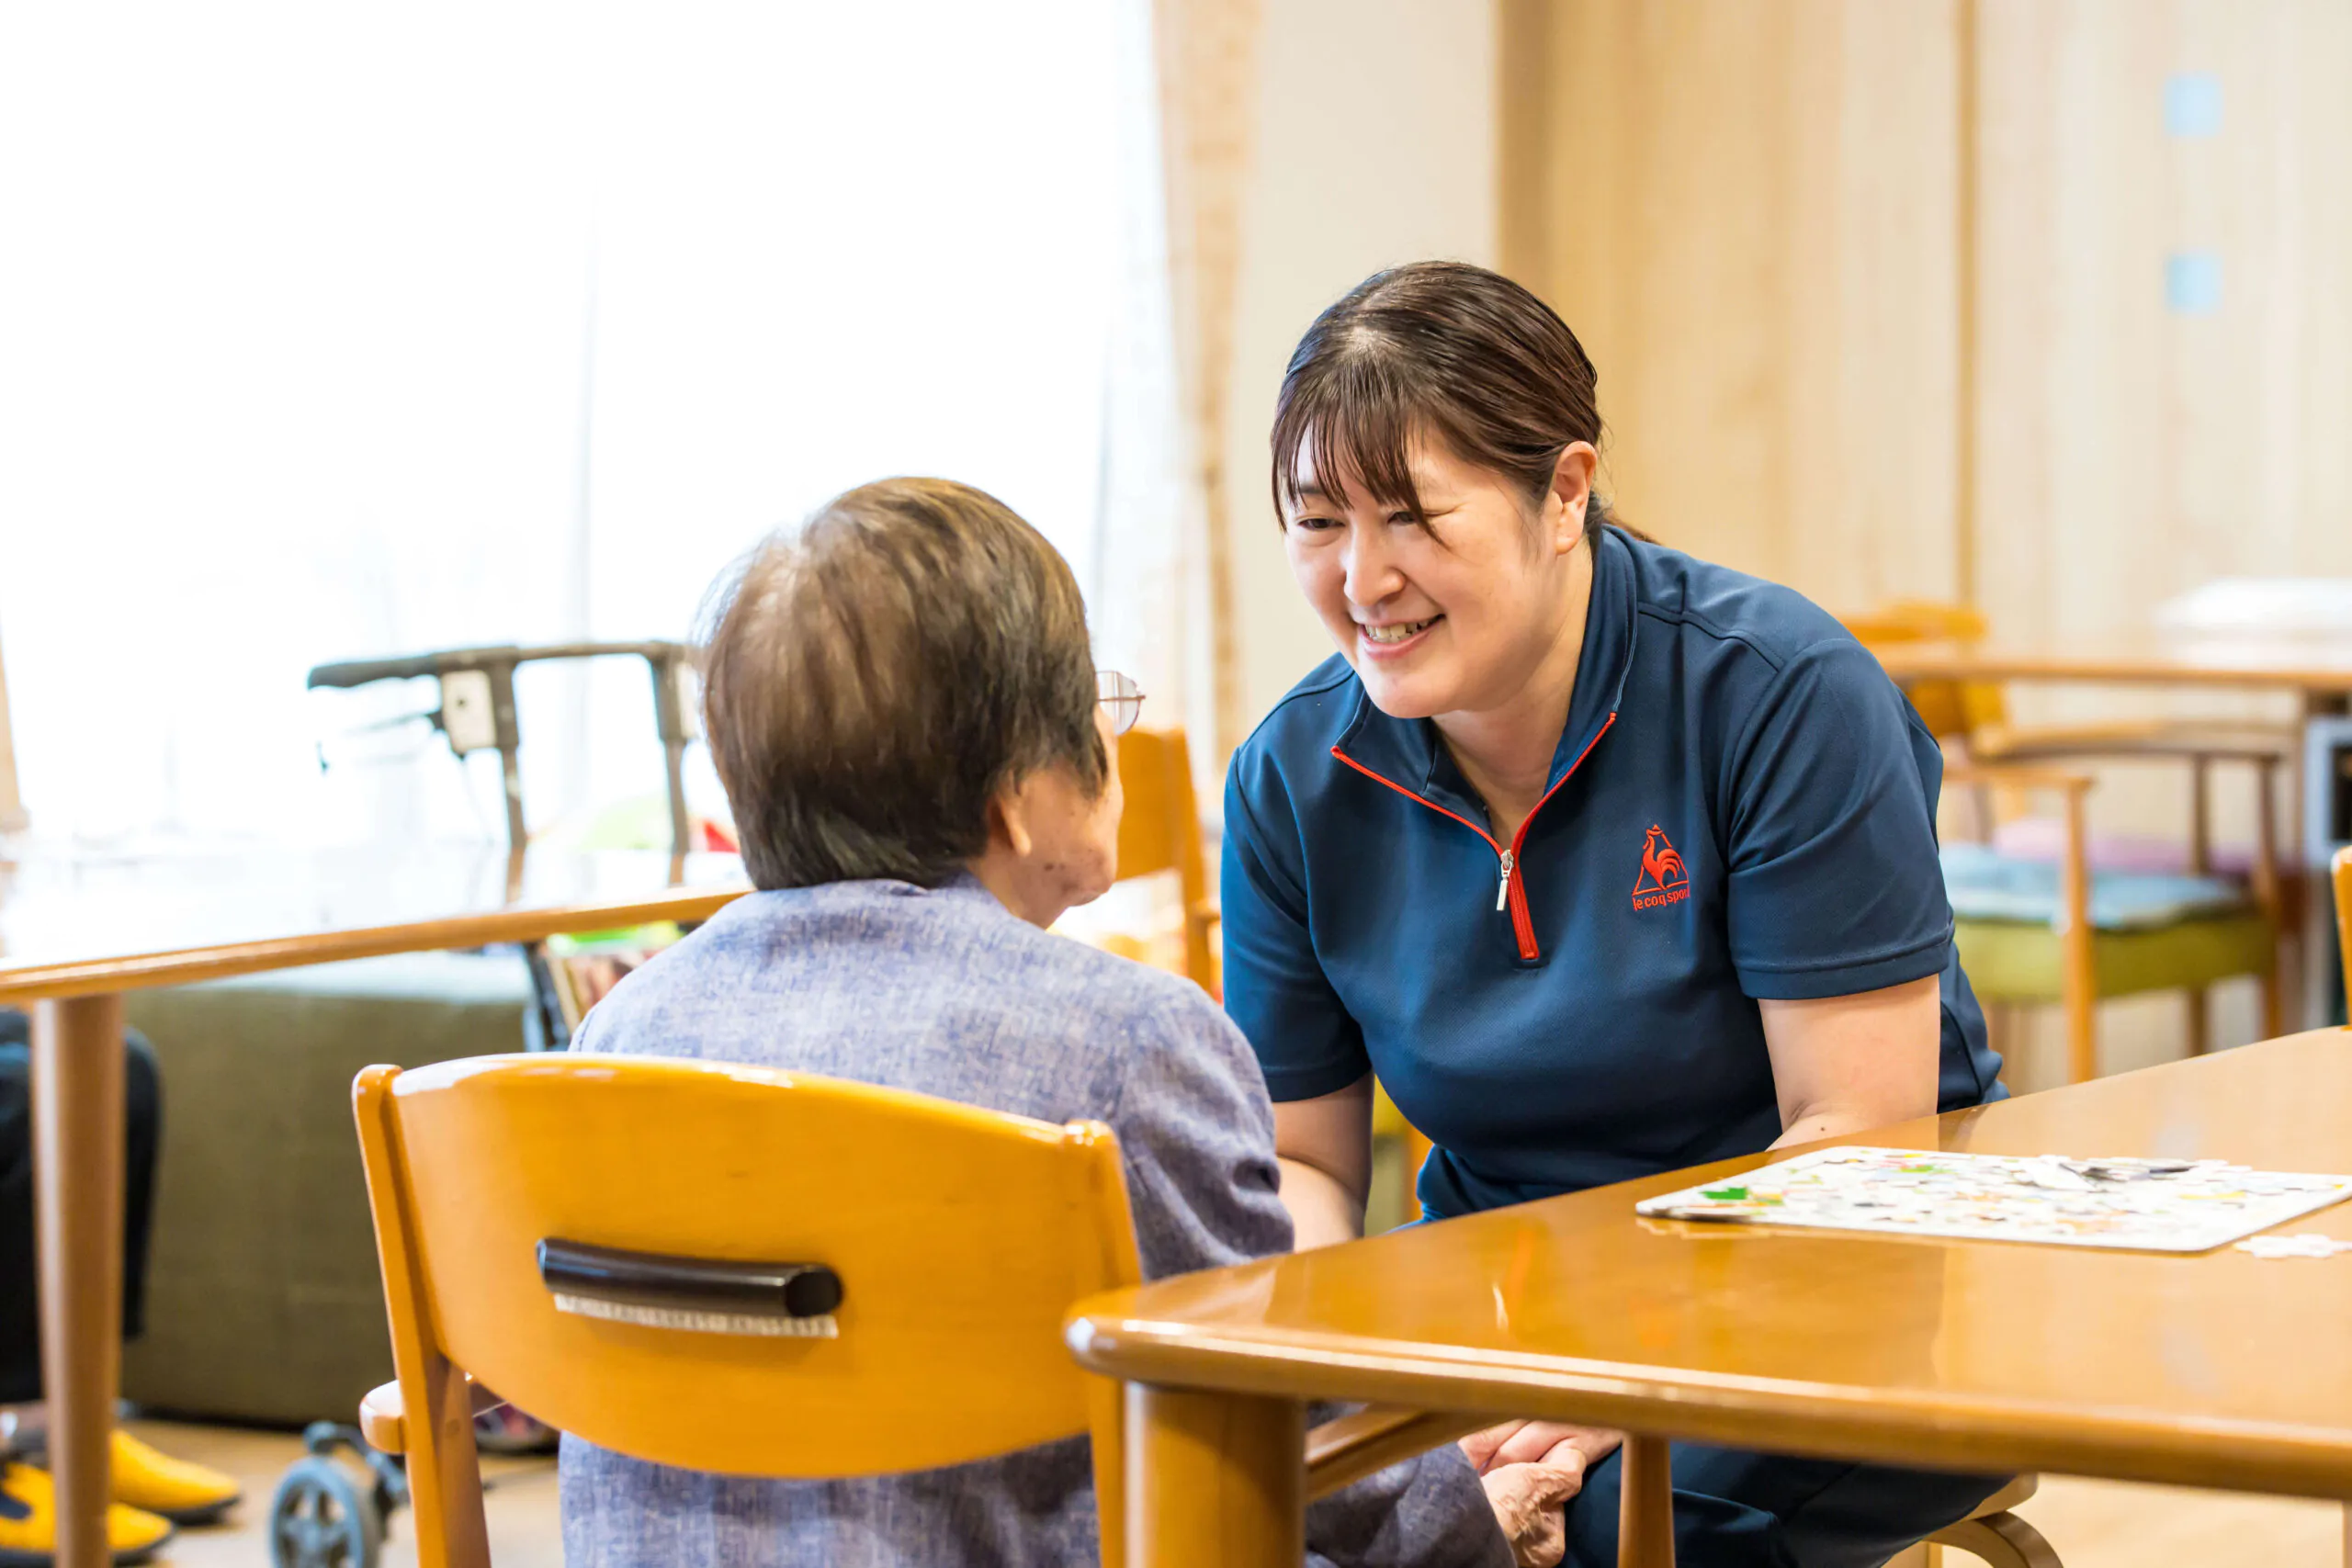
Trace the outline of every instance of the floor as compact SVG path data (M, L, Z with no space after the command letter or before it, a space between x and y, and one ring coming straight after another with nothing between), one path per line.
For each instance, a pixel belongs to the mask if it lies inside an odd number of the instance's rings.
M2344 1512L2337 1505L2245 1496L2051 1477L2021 1513L2047 1537L2068 1568L2340 1568L2344 1563ZM259 1568L268 1562L266 1526L269 1496L288 1465L301 1455L300 1440L293 1434L141 1421L134 1430L168 1452L230 1471L243 1482L247 1498L224 1527L183 1532L160 1560L177 1568ZM484 1467L494 1482L487 1506L493 1558L499 1568L559 1568L557 1495L552 1460L492 1460ZM394 1523L381 1561L390 1568L411 1568L417 1559L405 1512ZM1955 1568L1973 1561L1952 1552L1945 1562Z

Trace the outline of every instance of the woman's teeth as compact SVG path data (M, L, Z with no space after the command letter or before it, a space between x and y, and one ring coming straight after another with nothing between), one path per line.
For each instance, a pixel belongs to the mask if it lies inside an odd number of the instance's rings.
M1433 624L1437 616L1422 620L1404 623L1393 623L1382 626L1363 625L1360 628L1367 639L1376 643L1391 644L1405 641Z

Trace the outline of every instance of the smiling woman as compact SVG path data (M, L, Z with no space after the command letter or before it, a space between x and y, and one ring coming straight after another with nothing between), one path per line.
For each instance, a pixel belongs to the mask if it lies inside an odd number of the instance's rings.
M1566 324L1524 288L1483 268L1431 262L1376 275L1323 312L1292 357L1272 436L1272 480L1292 574L1337 645L1237 753L1228 781L1223 897L1227 1008L1256 1048L1273 1098L1283 1196L1305 1246L1351 1235L1361 1222L1374 1074L1436 1147L1419 1178L1425 1218L1441 1219L1997 1098L1998 1064L1955 953L1932 826L1940 754L1874 660L1827 615L1792 592L1667 549L1614 522L1593 489L1601 432L1594 367ZM1950 1477L1689 1448L1675 1455L1677 1530L1687 1561L1860 1568L1958 1518L1999 1484L1995 1477ZM1512 1423L1464 1442L1482 1467L1576 1451L1593 1463L1566 1522L1575 1561L1614 1561L1619 1469L1611 1434Z

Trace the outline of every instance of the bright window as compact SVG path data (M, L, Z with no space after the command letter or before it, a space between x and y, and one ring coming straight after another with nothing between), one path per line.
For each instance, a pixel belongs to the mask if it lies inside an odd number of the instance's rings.
M311 663L470 643L682 637L712 575L762 533L851 484L893 472L946 473L992 490L1049 534L1091 589L1101 560L1103 434L1136 194L1137 8L1076 0L813 6L282 5L221 0L203 6L15 6L0 31L0 611L25 799L44 836L176 828L305 840L498 836L494 761L477 756L471 778L420 725L346 738L357 725L430 705L427 689L306 694ZM540 666L522 684L526 791L535 825L661 785L643 666L612 665L592 679Z

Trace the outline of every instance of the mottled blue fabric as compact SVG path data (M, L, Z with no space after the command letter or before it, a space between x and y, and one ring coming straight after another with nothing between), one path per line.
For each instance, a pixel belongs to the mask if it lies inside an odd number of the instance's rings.
M893 1086L1057 1122L1087 1116L1108 1122L1120 1138L1144 1272L1153 1278L1287 1251L1292 1229L1278 1199L1271 1107L1254 1054L1216 1004L1192 984L1035 929L1013 917L974 880L930 891L897 882L849 883L747 896L623 981L587 1018L573 1050L747 1063ZM567 1562L574 1568L696 1564L819 1568L1088 1564L1099 1560L1088 1447L1083 1438L953 1469L837 1483L786 1483L712 1475L650 1465L566 1438L561 1457L561 1516ZM1377 1568L1502 1568L1511 1557L1467 1461L1451 1445L1366 1481L1308 1510L1309 1561Z

